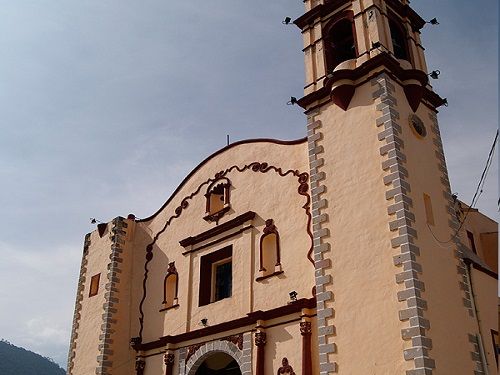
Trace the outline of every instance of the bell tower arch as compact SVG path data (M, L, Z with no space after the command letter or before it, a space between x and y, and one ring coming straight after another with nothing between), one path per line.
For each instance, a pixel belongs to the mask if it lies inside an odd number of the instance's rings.
M369 374L376 368L378 373L415 375L430 374L472 373L479 366L473 359L474 345L469 339L477 330L462 259L463 246L455 234L459 224L455 214L437 118L437 108L447 103L430 86L420 30L427 23L403 0L305 0L306 13L294 21L303 34L306 78L303 97L297 101L308 117L308 145L312 198L320 374ZM448 246L443 246L435 238L450 239Z

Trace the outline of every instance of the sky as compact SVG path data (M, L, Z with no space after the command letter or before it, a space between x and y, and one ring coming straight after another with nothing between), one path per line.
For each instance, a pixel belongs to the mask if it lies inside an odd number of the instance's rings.
M291 96L301 97L304 78L301 32L294 26L280 23L285 16L295 18L302 14L302 1L278 0L231 1L101 0L0 0L0 203L3 211L0 217L0 337L48 357L65 367L84 235L96 227L90 224L91 216L105 222L133 212L139 218L148 216L159 208L188 172L207 156L225 145L227 133L233 141L249 138L297 139L305 136L305 118L300 107L285 105ZM453 192L469 203L480 177L498 125L498 0L413 0L412 7L428 20L437 16L440 26L427 25L421 32L429 69L442 71L438 80L433 82L434 89L450 103L439 111L439 120ZM477 207L498 221L497 203L498 166L496 157Z

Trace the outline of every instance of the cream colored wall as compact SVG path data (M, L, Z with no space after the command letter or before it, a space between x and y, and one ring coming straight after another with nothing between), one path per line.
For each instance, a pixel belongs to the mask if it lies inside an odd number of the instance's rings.
M208 248L182 256L184 249L178 242L187 237L196 235L216 226L203 220L205 213L205 200L206 184L189 202L189 206L178 218L173 220L165 233L160 236L153 250L154 257L148 266L147 297L144 304L145 318L143 342L155 340L164 335L173 335L200 328L200 318L207 318L210 325L216 324L242 317L254 310L267 310L285 305L289 300L288 291L296 290L301 298L311 298L314 281L314 268L306 257L312 242L307 233L307 217L303 207L307 200L305 196L298 194L298 178L290 174L283 177L271 170L265 173L249 170L242 172L234 170L226 176L231 180L231 211L220 220L220 225L252 209L257 215L252 224L256 227ZM173 214L183 198L190 195L204 182L220 171L235 165L241 166L257 161L282 168L283 173L288 169L309 172L305 143L297 145L278 145L270 143L239 144L212 159L196 172L161 213L148 223L139 223L133 250L140 255L134 267L134 284L142 284L145 246ZM233 245L233 282L232 297L198 308L199 270L200 257L228 245ZM258 277L259 243L265 220L273 218L280 235L281 259L283 274L260 282L254 281ZM179 275L179 307L163 312L159 312L163 298L163 283L168 263L174 261ZM142 291L136 290L134 299L140 298ZM224 237L226 232L208 241Z
M347 112L333 105L326 106L314 119L322 121L324 138L319 144L323 145L325 152L319 156L326 160L322 169L327 176L323 183L328 190L321 197L328 200L328 206L324 211L329 215L329 223L322 226L330 229L331 252L324 254L332 259L332 268L327 272L332 275L332 284L326 288L334 293L334 302L331 306L335 312L332 323L336 328L337 353L332 358L338 365L339 371L354 374L377 374L402 373L410 367L401 356L404 346L400 332L404 325L397 319L399 307L396 297L398 287L394 280L396 269L392 263L396 250L391 249L390 240L393 236L389 230L387 208L388 203L385 198L386 187L383 182L384 173L381 167L382 158L379 151L381 144L377 136L380 131L375 124L378 115L372 100L373 87L368 82L357 88Z
M160 355L156 355L145 358L146 364L144 371L144 375L161 375L165 374L165 365L163 359L163 354L158 354ZM178 367L173 367L176 368ZM176 373L178 372L173 372Z
M109 261L111 242L109 238L109 230L112 224L108 224L106 232L101 239L97 231L92 232L90 239L91 243L88 250L87 260L88 260L85 284L82 303L78 332L78 337L76 340L76 353L72 375L86 375L95 373L97 362L99 339L101 329L105 288L107 271L106 267ZM89 292L91 277L100 272L99 290L97 295L89 298Z
M120 265L121 272L118 273L119 283L116 306L116 312L112 318L118 323L112 329L113 351L112 358L113 364L111 372L118 374L122 373L127 374L132 373L134 368L135 352L130 345L130 340L136 330L132 330L137 312L137 310L132 309L131 301L132 295L132 286L131 281L132 277L133 257L133 251L132 242L135 236L135 229L136 225L133 220L126 220L127 225L125 238L127 242L122 246L123 251L120 255L123 260Z
M498 223L480 212L474 210L468 213L467 217L460 233L460 237L463 244L470 248L471 246L466 231L470 231L474 236L474 241L478 255L484 260L493 271L498 272L498 255L497 251L498 241ZM483 233L491 234L485 242L481 235ZM468 207L463 204L464 214L467 213Z
M338 8L327 17L351 9L354 13L355 34L358 58L350 62L350 69L358 67L371 58L383 52L393 51L388 19L388 14L390 10L385 1L375 0L355 0L349 5ZM305 62L305 96L323 87L324 82L323 78L328 74L325 63L322 28L328 21L324 20L303 31L303 35ZM412 59L413 68L427 72L427 69L424 52L421 42L419 32L413 31L408 19L401 19L402 25L406 29L409 40L408 48ZM383 47L376 49L372 48L372 42L380 42ZM306 1L306 11L311 10L311 1Z
M291 366L293 367L295 373L300 374L302 373L301 367L302 365L302 338L300 332L299 321L294 322L267 329L266 330L266 336L267 342L265 346L265 361L264 374L275 374L282 365L282 358L287 357ZM254 351L253 358L256 359L256 348L254 345Z
M482 338L482 342L488 366L488 374L493 375L498 374L495 356L495 352L492 340L491 330L498 331L498 314L497 299L493 297L497 294L497 280L481 271L472 268L470 275L474 293L476 309L480 326L480 331Z
M463 292L459 287L460 278L457 272L458 260L453 256L457 246L450 239L454 234L448 225L449 215L446 209L447 201L443 195L445 187L441 182L442 173L438 168L438 160L435 155L437 148L433 141L434 137L431 130L430 110L422 104L418 108L417 114L424 123L427 130L427 136L423 139L415 135L411 129L408 120L411 111L406 103L405 96L400 86L396 85L402 133L401 137L404 141L404 152L407 158L406 167L409 174L407 179L411 187L410 197L413 201L413 209L416 219L414 226L418 234L415 244L420 248L420 256L418 260L424 271L418 278L425 283L425 291L422 298L427 301L428 307L423 316L430 321L431 328L427 333L434 343L430 355L436 362L435 374L473 373L473 363L470 357L471 345L468 341L468 333L473 332L474 323L463 304ZM423 194L431 196L435 225L427 225Z

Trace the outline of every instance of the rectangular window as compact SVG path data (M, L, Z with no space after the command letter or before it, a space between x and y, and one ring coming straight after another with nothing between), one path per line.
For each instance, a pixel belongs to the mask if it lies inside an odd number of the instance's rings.
M201 257L200 264L199 306L203 306L232 296L232 246L229 246L222 249Z
M426 216L426 220L428 224L433 225L435 224L433 212L431 199L430 196L424 193L423 195L425 208Z
M213 266L213 275L212 284L213 295L211 299L213 303L214 302L231 296L232 288L232 262L230 258L229 258Z
M89 296L90 297L97 295L99 288L100 273L93 276L92 276L90 285Z
M471 248L474 253L477 254L476 246L475 245L474 236L472 232L468 231L466 231L467 235L470 245Z

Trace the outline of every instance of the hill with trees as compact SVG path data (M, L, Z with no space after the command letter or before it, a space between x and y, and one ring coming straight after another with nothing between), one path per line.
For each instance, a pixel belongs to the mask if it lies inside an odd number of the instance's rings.
M64 375L66 372L59 366L50 359L20 347L15 346L4 340L0 340L0 374L5 375Z

